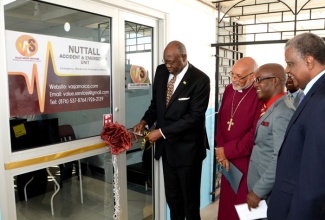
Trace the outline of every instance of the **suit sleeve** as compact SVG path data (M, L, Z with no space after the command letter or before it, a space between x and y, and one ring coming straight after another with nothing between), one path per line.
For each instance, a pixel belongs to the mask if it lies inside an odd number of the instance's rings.
M278 157L278 153L281 147L288 124L295 110L287 108L284 109L280 107L277 111L273 111L272 122L272 126L271 130L273 145L273 154L271 159L264 173L258 181L253 188L253 192L258 196L265 199L268 197L273 187L275 179L276 166Z
M218 111L217 118L217 128L221 128L221 122L222 114L224 106L224 103L225 101L228 97L228 93L227 86L223 95L223 97L221 101L221 105ZM223 137L221 130L222 129L216 129L216 133L215 138L216 146L224 146L224 142Z
M304 140L302 150L300 167L296 168L300 170L299 176L293 195L289 213L287 218L288 220L305 219L323 219L325 210L325 132L325 113L324 115L325 104L324 95L321 100L319 99L313 102L313 108L308 115L308 118L304 118L305 121L301 125L302 135L304 136Z

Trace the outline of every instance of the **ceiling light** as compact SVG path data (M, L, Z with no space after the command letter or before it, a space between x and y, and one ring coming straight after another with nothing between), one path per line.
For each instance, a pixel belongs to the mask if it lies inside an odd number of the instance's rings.
M67 32L71 31L70 30L70 23L69 22L65 22L64 26L64 30Z

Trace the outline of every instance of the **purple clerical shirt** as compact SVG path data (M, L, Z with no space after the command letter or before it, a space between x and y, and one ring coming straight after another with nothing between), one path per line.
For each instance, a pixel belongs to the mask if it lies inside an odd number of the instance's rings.
M224 147L224 152L227 159L243 173L243 175L237 194L232 189L230 185L222 175L220 194L218 220L234 220L239 219L234 206L236 204L245 203L248 192L247 185L247 176L249 161L254 143L254 135L257 121L260 115L260 112L263 105L263 101L259 101L256 94L256 91L252 85L240 92L234 90L231 84L226 87L223 97L220 109L218 113L217 129L216 134L216 142L218 147Z

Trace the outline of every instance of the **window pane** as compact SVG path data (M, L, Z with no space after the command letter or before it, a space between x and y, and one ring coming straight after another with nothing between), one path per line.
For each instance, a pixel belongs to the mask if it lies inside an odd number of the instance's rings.
M77 139L85 138L99 135L102 129L103 119L103 114L111 114L111 18L34 1L22 1L19 5L17 1L14 7L7 7L5 15L7 65L9 87L10 115L12 151L18 151L60 142L58 135L60 125L68 124L73 127Z
M125 66L126 72L125 98L126 114L126 126L130 128L137 124L150 104L152 93L151 82L152 84L152 42L153 28L136 23L129 22L125 22L126 44L125 56L127 61ZM127 151L127 170L128 192L128 199L129 219L152 219L154 215L153 204L153 193L152 189L153 181L153 171L152 167L153 163L152 158L152 148L144 149L144 146L142 146L143 140L137 142L133 140L132 147L133 148Z

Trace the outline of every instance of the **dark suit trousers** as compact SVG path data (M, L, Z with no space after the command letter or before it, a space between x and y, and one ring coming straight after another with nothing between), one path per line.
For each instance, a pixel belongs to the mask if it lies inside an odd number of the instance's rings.
M186 220L200 220L200 189L201 179L202 165L202 161L198 161L190 166L176 167L172 167L168 162L165 155L163 153L163 168L165 188L165 192L167 203L170 209L171 220L184 220L186 216Z

